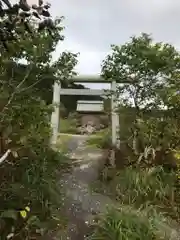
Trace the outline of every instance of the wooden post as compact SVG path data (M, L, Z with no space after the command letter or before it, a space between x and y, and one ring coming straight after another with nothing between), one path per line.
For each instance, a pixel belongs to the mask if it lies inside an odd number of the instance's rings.
M59 124L60 118L59 119L60 103L60 96L61 84L56 82L55 82L53 86L53 100L52 104L54 105L54 111L52 112L51 119L51 125L52 131L51 144L53 145L57 143L57 140L59 128Z

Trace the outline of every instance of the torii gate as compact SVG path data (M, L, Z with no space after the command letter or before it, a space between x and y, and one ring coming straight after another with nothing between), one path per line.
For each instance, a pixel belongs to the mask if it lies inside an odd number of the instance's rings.
M98 96L102 96L106 94L106 90L92 89L65 89L61 88L61 84L56 82L55 81L53 88L53 98L54 110L52 114L51 119L52 134L51 143L52 145L56 144L58 135L59 127L59 117L60 95L82 95L93 96L91 95ZM116 106L115 95L112 93L116 91L116 82L115 80L111 81L106 81L102 78L99 76L78 76L71 79L71 81L79 83L110 83L111 87L110 91L112 92L111 95L111 115L112 135L112 145L115 146L119 147L120 146L119 133L120 128L119 125L119 117L115 110Z

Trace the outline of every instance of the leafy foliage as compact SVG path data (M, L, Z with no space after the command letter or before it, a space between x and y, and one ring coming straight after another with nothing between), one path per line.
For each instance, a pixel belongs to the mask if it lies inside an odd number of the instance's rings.
M53 34L53 39L46 31L37 33L32 38L28 37L28 33L24 32L24 38L20 38L16 41L8 43L8 52L3 50L0 57L0 67L1 71L0 82L0 157L9 149L11 154L0 164L0 226L0 234L2 238L12 237L15 239L36 239L52 228L59 228L64 223L62 218L59 217L60 213L61 203L60 199L62 195L61 190L57 184L57 177L65 168L69 167L69 161L62 154L55 152L49 146L49 140L51 132L49 119L53 108L43 100L43 91L50 78L50 83L49 88L51 89L54 81L60 81L67 80L74 74L73 69L77 61L76 54L63 52L55 62L52 61L52 53L55 49L59 41L62 41L62 30L61 21L52 23L57 26ZM32 29L36 32L36 26Z
M112 53L109 55L107 57L103 63L102 68L102 74L105 79L113 79L118 80L122 83L124 83L122 87L119 87L118 92L119 96L121 94L127 93L123 100L128 104L132 105L136 108L150 109L154 106L156 98L156 92L157 88L161 90L166 81L167 77L170 78L172 77L174 72L178 70L180 66L180 56L178 52L174 48L174 47L168 44L158 43L154 43L151 37L147 34L143 34L139 37L132 37L131 41L121 46L112 46ZM131 102L128 102L129 97Z
M122 162L121 170L113 169L106 167L103 172L106 177L99 184L100 191L105 193L109 196L116 202L117 206L103 215L95 226L94 232L91 239L178 239L178 233L175 229L173 234L172 218L179 222L180 217L179 178L179 162L180 134L179 102L180 104L179 85L180 54L174 47L168 44L160 43L154 43L152 38L145 33L138 37L132 37L130 41L121 46L112 46L112 52L107 56L102 65L102 75L105 79L110 80L114 79L120 82L116 92L117 100L120 104L118 109L120 117L122 142L120 152L121 154L116 156L116 162ZM126 157L124 163L122 157Z
M29 35L33 37L35 33L35 30L41 31L45 29L47 29L50 35L52 36L52 32L56 31L56 27L54 23L50 17L52 17L51 16L48 10L50 8L50 4L44 4L43 0L38 0L38 5L34 4L31 6L28 4L26 0L19 0L19 3L13 4L11 4L11 1L7 0L1 0L0 3L0 15L2 22L1 20L0 27L0 40L4 48L9 51L8 44L10 42L19 42L21 38L24 34L28 33Z
M60 196L63 197L61 192L57 184L58 179L55 173L55 169L61 169L68 165L67 159L61 155L56 153L49 149L48 145L36 142L33 138L34 146L31 145L32 149L36 149L36 153L30 153L25 156L16 157L16 162L11 165L7 163L1 166L1 180L3 180L1 184L1 205L0 209L2 213L1 218L2 227L1 230L1 236L6 237L13 229L13 233L19 237L18 239L22 239L33 234L39 236L37 230L41 230L43 234L48 231L49 227L57 227L58 224L62 224L63 220L59 218L61 205L59 201ZM20 212L28 205L31 211L27 215L21 217L20 214L25 214ZM38 221L38 224L33 223L29 224L33 217ZM7 217L7 213L10 208L12 214ZM18 217L13 217L15 213Z
M131 131L132 137L129 143L133 149L135 154L142 154L146 147L153 147L156 152L159 148L164 150L163 156L166 151L170 151L170 149L179 147L179 109L178 78L180 66L180 56L174 47L168 44L160 43L154 43L152 38L148 34L143 34L138 37L132 37L131 41L121 46L112 46L112 53L107 56L102 65L102 74L105 79L115 79L120 81L121 83L116 93L122 108L131 109L135 112L131 124L124 127L132 130ZM127 138L123 140L129 141Z

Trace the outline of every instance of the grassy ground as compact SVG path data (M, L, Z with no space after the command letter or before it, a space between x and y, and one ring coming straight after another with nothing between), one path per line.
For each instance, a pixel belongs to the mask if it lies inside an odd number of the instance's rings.
M106 144L110 143L110 138L111 140L110 133L110 129L104 129L96 133L91 135L88 140L87 143L90 146L94 146L100 148L104 148Z
M77 128L76 123L77 123L76 119L60 119L60 132L63 133L67 133L76 134L77 132Z
M61 136L61 133L58 137L56 148L60 150L62 151L60 152L66 153L68 150L68 146L67 148L68 145L67 144L72 137L69 135L62 134Z

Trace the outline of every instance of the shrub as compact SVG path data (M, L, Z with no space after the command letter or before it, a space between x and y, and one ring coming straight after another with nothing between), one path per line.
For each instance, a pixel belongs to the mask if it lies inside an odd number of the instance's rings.
M66 158L59 153L52 150L49 145L50 133L50 128L48 120L48 115L51 110L40 98L26 94L22 94L15 98L10 107L4 111L1 119L3 128L3 140L6 144L4 149L11 149L12 153L0 166L0 226L0 236L5 240L9 234L13 234L15 239L30 239L42 235L47 231L56 227L63 219L59 219L61 204L60 200L62 196L61 189L57 184L58 180L57 175L59 171L61 171L68 166L68 162Z
M68 162L66 158L59 153L55 152L46 145L41 145L36 143L36 150L34 147L35 154L22 157L21 159L17 158L15 163L7 167L8 163L3 165L0 170L3 175L1 175L1 180L0 203L0 219L1 225L0 234L5 240L9 232L19 237L16 239L26 239L28 235L29 238L35 235L36 237L44 234L51 228L56 228L58 224L62 224L63 219L59 218L62 201L60 201L62 194L60 187L58 184L58 173L68 166ZM29 209L29 211L23 210L25 209Z
M49 143L51 132L49 118L52 112L52 107L45 104L52 102L52 86L55 81L61 81L71 78L74 73L72 70L76 63L76 54L72 54L68 52L62 52L56 61L53 61L52 54L56 47L59 41L63 40L62 31L61 18L56 18L54 21L48 20L53 30L49 32L44 24L45 31L36 31L36 23L31 18L32 14L27 12L25 15L30 16L28 22L23 20L15 24L15 31L12 32L18 37L18 41L12 41L8 42L8 52L1 47L0 66L1 70L0 93L0 157L4 156L6 150L10 153L6 159L0 164L0 239L8 239L25 240L36 239L51 227L55 227L61 223L60 215L61 199L61 190L57 179L58 172L63 170L67 165L67 159L62 155L52 150ZM10 8L3 10L10 13L13 22L16 14L10 10L14 9L8 0L3 2ZM25 1L20 1L21 8L25 9L23 15L30 8ZM27 29L32 33L30 35L21 28L21 23L25 24ZM6 20L2 14L1 19L5 25ZM39 2L42 11L43 1L39 1Z

